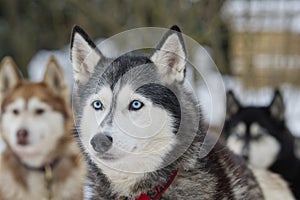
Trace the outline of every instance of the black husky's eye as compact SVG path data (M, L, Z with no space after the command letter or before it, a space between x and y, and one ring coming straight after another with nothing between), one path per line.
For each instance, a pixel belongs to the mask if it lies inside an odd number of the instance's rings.
M92 106L95 110L99 111L97 110L102 110L103 108L103 106L100 100L96 100L92 102Z
M243 139L244 137L244 135L242 133L238 132L234 132L234 136L235 135L237 139Z
M135 111L140 109L145 105L143 103L137 100L133 100L129 105L129 110L134 110Z

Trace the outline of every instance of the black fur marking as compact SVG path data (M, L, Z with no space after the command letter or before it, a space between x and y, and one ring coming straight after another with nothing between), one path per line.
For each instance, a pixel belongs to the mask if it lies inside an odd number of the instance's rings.
M180 33L181 32L180 28L176 25L174 25L169 29L176 31Z
M171 113L176 121L174 123L174 128L173 132L176 134L179 127L180 126L181 112L180 104L175 94L168 88L162 85L151 83L153 84L148 84L144 85L136 90L136 92L149 99L156 105L161 106L165 109Z
M103 79L110 85L111 89L113 89L120 78L122 78L123 75L133 68L136 67L143 65L152 63L152 62L148 57L140 55L133 56L129 56L126 54L117 58L112 62L110 66L108 66L103 74Z

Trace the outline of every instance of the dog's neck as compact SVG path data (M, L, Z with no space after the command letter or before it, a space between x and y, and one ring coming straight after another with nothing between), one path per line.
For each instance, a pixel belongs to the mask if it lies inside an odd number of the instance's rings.
M26 169L39 172L45 173L45 172L48 166L49 169L50 167L52 171L53 170L59 162L60 161L60 157L59 157L55 159L50 162L48 162L38 167L36 167L30 166L26 164L21 162L21 163Z
M47 161L39 166L35 167L36 166L31 166L23 162L22 161L13 151L8 145L4 151L3 156L7 157L9 156L10 158L7 163L7 166L8 164L10 168L14 168L14 167L23 169L24 170L33 171L38 172L45 173L47 167L53 169L56 167L61 160L62 157L54 156L56 157L51 157L51 159L47 159Z
M152 197L149 191L155 191L156 195L160 189L164 188L170 181L174 177L175 180L176 175L174 176L175 172L179 171L179 173L193 168L198 167L196 156L192 156L197 153L201 145L199 143L199 137L196 137L192 145L190 146L189 151L187 151L177 160L166 167L165 167L153 172L142 173L138 174L121 172L113 172L106 175L107 171L102 169L101 173L96 171L90 170L91 174L88 176L92 177L92 181L95 177L102 182L98 184L102 186L99 189L97 185L94 189L99 194L104 196L107 195L107 191L112 194L106 198L117 199L119 197L130 199L137 199L143 194L145 194ZM98 169L96 165L93 161L89 160L91 168ZM190 162L191 158L195 158L195 161L191 161ZM164 185L163 187L157 188L162 185Z
M175 169L173 172L166 177L165 178L164 182L158 182L155 187L147 189L149 190L144 193L142 193L135 199L140 200L144 200L157 199L161 197L162 195L169 187L173 182L177 175L178 171L178 169ZM117 192L115 195L118 200L128 199L130 197L120 196Z
M73 149L76 148L75 142L71 141L69 136L64 136L66 137L61 138L57 145L61 148L54 148L53 152L49 153L46 160L41 165L36 167L30 166L24 163L14 152L10 147L6 141L6 147L2 154L2 159L3 165L7 166L5 168L10 170L16 182L17 182L25 188L27 188L27 184L26 179L28 175L28 173L33 172L41 172L41 174L46 174L46 168L51 169L51 171L55 170L55 169L59 164L61 162L68 157L72 159L68 159L73 161L72 157L77 151Z

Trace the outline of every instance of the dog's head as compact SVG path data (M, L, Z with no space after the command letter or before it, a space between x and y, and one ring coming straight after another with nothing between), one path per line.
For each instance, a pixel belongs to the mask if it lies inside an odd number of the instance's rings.
M277 89L270 104L266 106L243 106L237 99L232 91L227 92L227 109L225 125L224 127L225 137L227 141L227 145L236 153L242 156L252 164L252 165L266 168L271 166L277 158L281 149L280 141L286 141L290 140L291 135L285 128L284 120L285 110L283 98L279 91Z
M70 112L67 105L68 101L68 95L66 83L64 79L63 74L54 57L51 57L47 66L43 81L38 83L30 82L22 79L12 59L8 57L3 59L0 70L1 102L1 131L3 138L7 145L19 158L23 163L33 167L41 166L46 160L46 158L53 149L55 149L59 139L65 134L66 123L66 119L69 118Z
M189 140L193 137L193 134L178 139L178 132L179 126L185 114L182 108L188 108L196 113L193 98L189 97L187 102L182 103L182 96L188 96L182 89L185 75L186 54L182 35L178 27L174 26L166 32L153 54L148 56L132 54L125 54L115 59L104 56L84 31L77 25L73 30L71 45L71 57L75 80L77 84L73 98L74 102L73 106L77 120L77 125L82 143L87 152L101 168L104 164L124 170L133 172L146 171L151 171L159 167L176 144ZM193 116L186 124L193 128ZM178 152L184 149L177 147Z

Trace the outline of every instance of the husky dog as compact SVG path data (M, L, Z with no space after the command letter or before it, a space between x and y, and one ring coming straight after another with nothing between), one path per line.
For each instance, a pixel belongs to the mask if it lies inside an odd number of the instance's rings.
M199 105L190 91L185 86L185 76L186 54L183 38L178 27L174 26L166 32L153 54L149 55L125 54L115 59L104 56L89 37L79 26L75 26L72 33L71 44L71 58L76 85L74 87L73 102L78 132L78 140L88 162L89 170L86 199L137 199L141 200L152 199L243 199L264 199L262 191L252 173L242 159L232 153L224 146L218 142L206 157L202 158L200 156L206 134L202 131L200 110Z
M269 105L260 107L254 106L242 106L234 95L232 91L227 92L227 111L224 132L225 138L230 149L234 151L236 154L240 155L252 165L258 167L268 169L281 175L289 184L293 192L297 199L300 199L300 163L295 154L294 144L295 142L294 138L288 129L285 123L285 109L282 94L276 89L273 99Z
M0 157L0 200L31 200L35 199L44 200L51 199L66 200L83 199L83 187L85 179L85 166L81 156L80 149L77 145L73 133L73 120L69 103L69 99L68 90L62 72L55 59L51 57L47 66L43 81L38 83L30 82L22 79L12 59L8 57L4 57L0 70L1 104L1 131L2 137L5 143L5 148Z

